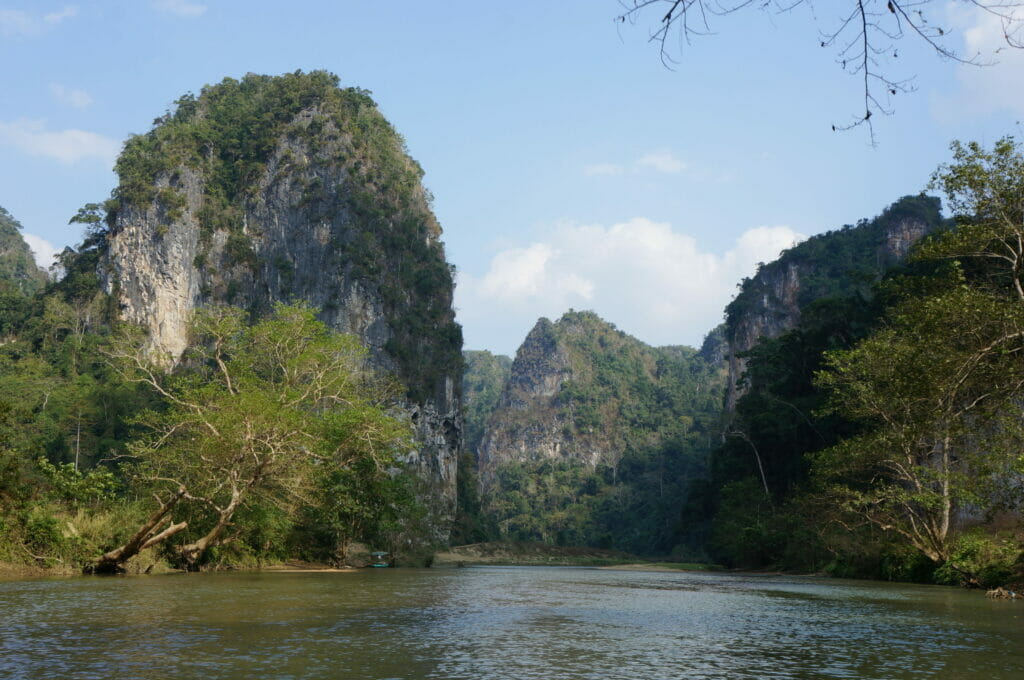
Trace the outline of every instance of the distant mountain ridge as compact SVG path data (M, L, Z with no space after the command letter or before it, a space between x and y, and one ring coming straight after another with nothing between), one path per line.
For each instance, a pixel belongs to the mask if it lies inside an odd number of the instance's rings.
M679 503L689 482L705 472L707 453L712 445L726 375L721 361L708 362L698 351L688 347L652 347L624 333L592 312L571 310L557 320L540 319L520 347L474 452L483 524L492 527L495 537L516 540L536 540L563 545L587 545L652 553L667 553L677 547ZM467 394L478 373L465 382Z

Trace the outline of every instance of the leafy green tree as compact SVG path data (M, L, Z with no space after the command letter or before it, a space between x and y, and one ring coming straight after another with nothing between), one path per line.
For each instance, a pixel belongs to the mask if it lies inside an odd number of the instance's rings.
M43 272L36 264L31 250L19 232L23 226L0 205L0 291L3 295L0 299L0 333L3 332L4 305L3 297L12 296L25 298L35 293L45 286L46 278Z
M947 194L948 206L956 218L957 228L922 245L917 257L924 259L982 260L988 265L985 269L989 275L987 288L995 295L1010 293L1019 303L1024 303L1024 154L1013 137L1003 137L988 151L976 142L962 143L958 141L952 144L953 162L940 167L933 176L931 185Z
M819 374L818 384L832 394L832 408L861 424L863 431L814 456L815 474L820 486L853 517L899 535L935 563L948 562L956 534L958 512L971 508L988 508L1000 494L998 486L1012 484L1012 471L1024 442L1020 409L1014 400L1024 385L1024 366L1017 351L1000 350L1008 337L1024 337L1024 316L1020 307L962 284L929 299L911 299L891 312L888 325L850 350L827 355L828 369Z
M966 582L981 583L971 560L963 560L957 515L969 508L975 512L1019 507L1019 493L1014 487L1024 460L1019 453L1024 442L1019 395L1024 385L1024 284L1024 155L1014 139L1006 136L988 150L977 143L952 143L953 161L938 168L931 185L945 192L957 226L925 242L916 253L917 260L944 259L953 262L952 275L943 283L910 286L908 298L890 313L890 324L850 351L829 356L830 369L820 375L819 384L832 391L834 408L864 425L863 432L820 454L814 463L818 479L854 515L902 538L934 562L961 573Z
M126 544L102 556L93 567L97 571L115 571L130 555L191 527L199 533L177 548L177 559L187 568L196 569L207 550L230 540L232 521L239 511L255 503L270 504L290 514L314 502L318 480L327 470L343 476L343 470L387 469L410 443L409 427L386 412L398 388L374 375L366 365L366 351L355 338L330 331L308 307L278 305L270 318L248 327L244 311L228 307L207 308L197 313L193 328L193 348L184 356L185 369L169 374L146 352L137 335L131 335L110 354L127 380L145 383L162 396L167 408L145 412L139 419L149 435L131 444L136 482L161 494L161 506ZM183 500L194 513L190 520L176 523L166 519Z

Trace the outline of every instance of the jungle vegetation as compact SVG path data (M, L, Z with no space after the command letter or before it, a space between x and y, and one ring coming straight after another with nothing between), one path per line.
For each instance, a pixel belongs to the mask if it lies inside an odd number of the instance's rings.
M1022 579L1021 482L1024 466L1020 400L1024 377L1024 297L1021 293L1021 239L1024 234L1024 157L1017 141L1007 137L988 149L974 143L952 145L953 159L935 172L930 187L945 194L954 223L922 240L905 264L889 270L882 280L804 304L799 325L776 339L762 339L749 354L745 381L747 389L725 429L743 436L729 437L712 455L711 475L693 486L686 513L689 528L714 559L733 566L822 570L839 575L990 586ZM765 485L755 463L763 462Z

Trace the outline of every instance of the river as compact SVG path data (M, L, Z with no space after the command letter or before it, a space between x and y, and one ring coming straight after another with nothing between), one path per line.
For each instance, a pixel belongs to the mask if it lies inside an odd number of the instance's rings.
M977 593L948 588L795 577L726 574L643 572L571 568L480 567L442 570L371 570L349 573L236 573L115 578L76 578L0 582L0 678L145 679L183 678L268 679L539 679L543 680L845 678L897 680L903 678L1024 679L1024 602L992 601Z

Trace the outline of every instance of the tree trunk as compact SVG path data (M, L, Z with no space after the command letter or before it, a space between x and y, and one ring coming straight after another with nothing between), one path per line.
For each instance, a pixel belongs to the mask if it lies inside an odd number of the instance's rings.
M209 548L219 544L224 531L230 524L234 513L240 505L244 495L243 491L237 490L232 493L232 499L226 507L219 510L219 516L215 525L207 534L195 541L182 546L179 553L182 567L188 571L198 571L200 558Z
M123 545L102 555L94 562L83 569L85 574L113 574L124 573L124 563L142 550L150 547L187 528L187 522L175 523L171 520L169 526L157 533L157 530L164 522L166 516L184 495L187 490L181 486L178 491L165 502L161 502L160 506L128 541Z

